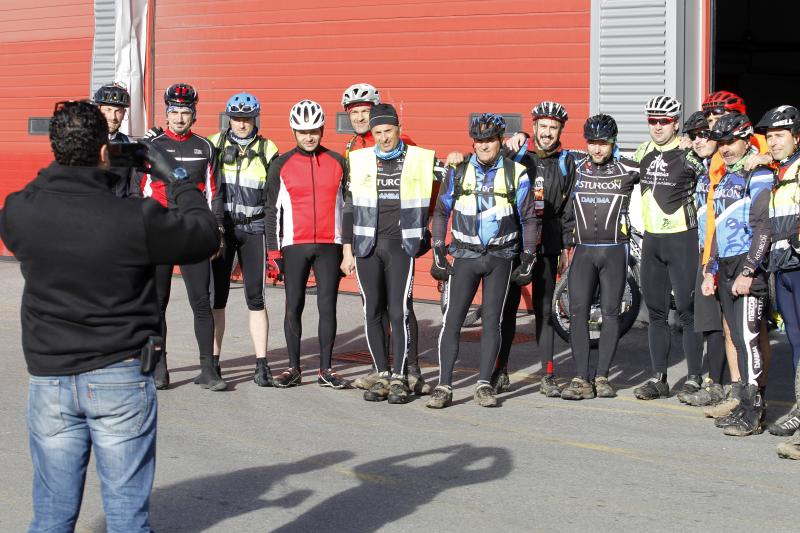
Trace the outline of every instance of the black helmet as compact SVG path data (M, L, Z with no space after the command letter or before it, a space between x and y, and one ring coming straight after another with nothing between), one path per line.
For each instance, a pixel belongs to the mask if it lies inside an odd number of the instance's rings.
M683 129L684 132L689 132L695 130L709 130L709 125L706 116L702 111L696 111L689 116L685 121Z
M167 106L188 107L193 109L199 99L196 91L191 85L184 83L177 83L168 87L164 94L164 101Z
M618 129L615 119L609 115L603 114L600 114L589 117L584 124L584 137L587 141L596 140L606 141L615 144L618 133Z
M506 123L504 119L501 115L490 113L485 113L472 119L469 129L469 134L472 139L477 140L485 140L504 135L506 127Z
M722 116L714 125L711 135L711 139L717 141L724 141L738 139L748 140L753 133L753 128L749 118L743 113L733 112L729 114Z
M757 130L762 131L771 128L775 128L788 129L794 133L800 130L800 111L793 106L786 105L782 105L766 112L756 126Z
M123 107L130 107L130 95L126 88L123 84L116 82L112 82L104 85L98 88L93 97L93 102L97 105L107 105Z

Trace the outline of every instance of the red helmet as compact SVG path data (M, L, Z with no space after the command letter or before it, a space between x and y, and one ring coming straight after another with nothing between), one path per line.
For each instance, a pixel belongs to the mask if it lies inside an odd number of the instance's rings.
M735 111L744 114L746 113L746 107L743 99L734 93L726 91L717 91L707 96L702 105L703 112L706 114L720 114L727 112Z

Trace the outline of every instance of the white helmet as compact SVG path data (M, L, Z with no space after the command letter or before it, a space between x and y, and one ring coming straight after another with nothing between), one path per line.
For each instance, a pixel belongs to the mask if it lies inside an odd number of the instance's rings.
M647 116L657 116L676 117L680 115L681 109L681 103L675 99L669 96L656 96L647 102L645 107Z
M360 83L349 86L344 92L342 98L342 106L345 107L351 104L360 103L369 103L376 105L380 103L380 98L379 91L372 85L365 83Z
M290 112L290 125L293 130L311 130L324 126L325 120L325 116L320 104L310 100L302 100L293 106Z

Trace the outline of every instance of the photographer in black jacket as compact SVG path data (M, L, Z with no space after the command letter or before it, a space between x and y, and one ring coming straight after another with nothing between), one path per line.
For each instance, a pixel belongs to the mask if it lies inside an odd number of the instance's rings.
M92 448L97 464L108 531L149 532L149 499L155 469L156 397L153 379L145 366L146 348L160 332L160 317L155 284L155 264L193 263L211 255L219 245L217 223L196 185L184 181L188 173L159 148L144 144L138 154L148 162L150 175L167 182L178 209L168 210L152 199L117 198L112 190L118 178L109 171L108 124L98 108L87 102L58 103L50 124L50 140L55 160L21 191L9 195L0 214L0 236L19 261L25 282L21 305L22 347L31 376L28 403L29 440L33 466L33 519L29 531L73 530L78 516L87 466Z

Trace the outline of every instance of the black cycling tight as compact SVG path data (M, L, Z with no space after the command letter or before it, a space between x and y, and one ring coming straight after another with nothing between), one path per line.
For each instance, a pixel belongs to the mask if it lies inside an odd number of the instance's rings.
M571 347L578 377L589 380L589 362L590 348L588 320L598 285L599 289L602 324L598 353L597 376L608 377L609 369L618 344L620 323L619 316L627 273L628 250L626 243L607 246L598 246L576 245L568 278Z
M210 287L210 264L208 259L194 264L180 266L181 273L186 288L189 301L194 317L194 329L200 355L213 355L214 323L211 311L209 287ZM166 310L169 302L173 269L173 266L159 265L156 269L156 287L162 324L162 336L166 341L167 333Z
M312 266L317 284L318 336L320 346L320 369L325 370L331 367L331 357L337 329L336 309L340 276L340 266L342 259L342 246L338 244L297 244L284 247L282 251L286 302L285 307L284 329L290 366L294 368L300 368L300 349L302 333L302 315L305 303L306 287Z
M548 374L553 373L554 344L554 329L552 323L552 302L556 281L559 256L547 255L539 255L534 267L532 295L535 320L535 331L542 364L542 372ZM510 284L503 315L501 348L496 367L507 369L511 349L516 331L517 312L520 304L521 296L521 288L515 284ZM519 263L515 260L514 267Z
M666 373L671 340L671 333L668 323L668 317L670 309L670 292L674 293L674 298L682 329L682 343L689 375L700 375L702 371L702 334L694 332L694 300L693 296L698 260L697 229L677 233L656 235L645 233L643 241L641 267L641 286L649 316L648 335L652 369L653 373Z
M264 235L247 233L238 229L228 228L225 234L225 245L221 256L212 262L213 284L214 289L213 298L213 309L224 309L227 303L230 287L230 278L234 259L237 253L244 283L246 305L250 311L260 311L264 309L264 292L265 250Z
M402 240L384 239L379 238L373 250L365 257L356 257L356 274L362 298L367 341L376 369L380 372L389 371L389 365L385 331L382 318L388 307L388 315L391 326L391 339L394 357L393 364L393 372L397 374L405 373L412 342L416 342L416 337L411 335L413 312L412 292L415 260L402 249Z
M458 356L460 330L481 281L483 282L481 319L482 323L481 348L479 375L479 381L489 381L496 363L501 343L501 323L512 270L512 260L486 254L475 258L455 258L453 265L454 270L447 285L446 304L442 328L439 338L439 360L440 368L439 385L452 385L452 374Z

